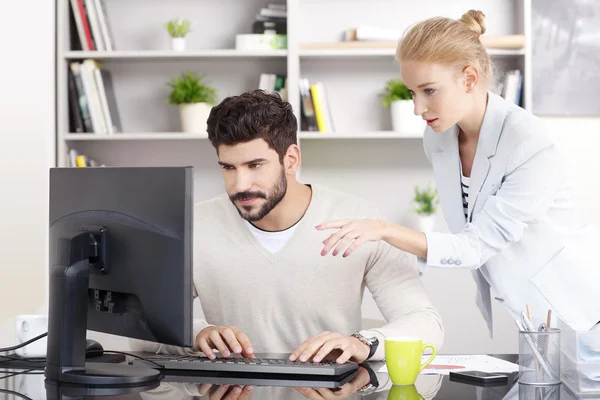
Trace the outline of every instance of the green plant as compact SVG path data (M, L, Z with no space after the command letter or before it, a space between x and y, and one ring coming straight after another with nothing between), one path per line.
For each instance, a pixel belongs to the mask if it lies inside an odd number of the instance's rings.
M411 94L409 90L400 79L391 79L387 81L382 97L381 103L385 108L389 108L392 102L398 100L411 100L412 98Z
M437 190L433 188L429 184L426 189L421 190L417 184L415 187L415 196L413 200L414 205L414 209L416 213L424 215L430 215L434 214L437 210L438 200L437 194Z
M216 104L216 89L208 85L203 82L204 77L191 72L187 71L180 76L172 78L168 83L168 85L172 90L169 97L168 103L177 105L181 104L200 103L206 103L212 105Z
M184 37L191 32L191 22L186 19L182 20L178 18L171 20L165 25L169 34L173 38Z

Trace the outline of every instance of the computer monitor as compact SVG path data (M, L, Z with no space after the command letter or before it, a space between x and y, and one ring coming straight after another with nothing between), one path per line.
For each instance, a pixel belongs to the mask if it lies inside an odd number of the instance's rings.
M50 168L49 247L49 300L46 378L58 382L93 385L143 384L159 377L157 370L126 365L86 363L86 329L95 331L186 347L192 346L193 295L192 278L193 167L99 167L95 168Z

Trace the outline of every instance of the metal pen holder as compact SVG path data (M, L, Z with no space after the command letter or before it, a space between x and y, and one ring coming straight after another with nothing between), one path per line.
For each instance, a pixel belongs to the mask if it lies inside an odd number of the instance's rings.
M519 331L519 383L541 386L544 385L554 385L560 383L560 329L553 328L547 331Z

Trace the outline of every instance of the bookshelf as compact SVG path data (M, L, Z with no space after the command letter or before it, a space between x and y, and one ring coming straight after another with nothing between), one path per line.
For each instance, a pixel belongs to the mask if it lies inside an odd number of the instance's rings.
M259 73L278 73L287 76L288 98L300 120L300 95L297 82L303 77L325 83L335 129L334 133L299 131L299 140L336 139L404 139L421 137L417 132L392 132L389 112L378 104L378 95L385 80L397 76L398 67L393 58L395 50L393 42L354 46L338 46L343 30L365 24L403 28L418 20L433 15L428 9L435 9L438 13L456 17L456 11L479 6L472 1L462 0L459 5L448 6L438 1L428 0L409 16L391 17L411 5L405 0L392 5L382 0L367 4L356 0L341 10L339 0L320 2L313 0L287 0L288 50L236 50L234 46L235 34L250 32L250 22L266 1L253 0L246 2L226 0L221 7L208 3L177 0L169 4L139 0L100 0L114 40L114 51L83 51L74 47L78 32L70 19L71 0L58 0L57 5L57 80L58 92L57 117L58 165L66 165L68 149L75 144L84 143L136 141L176 141L206 143L204 138L180 132L177 109L164 103L167 93L164 82L184 70L200 70L218 90L220 98L258 87ZM123 120L123 132L110 135L72 133L70 129L66 69L70 62L95 59L113 75L118 108ZM530 7L528 0L505 0L487 10L488 35L525 35L528 28L525 23ZM524 72L523 106L529 108L529 76L528 54L530 46L515 49L489 48L489 52L500 70L518 68ZM179 53L170 49L163 23L176 15L192 19L196 24L188 39L187 50ZM228 24L217 23L219 16L227 16ZM209 21L196 18L206 14L210 15ZM137 19L127 18L132 14L140 15ZM196 26L208 21L208 26ZM360 8L358 13L349 8Z
M335 140L364 142L373 139L419 139L421 132L392 132L389 111L380 106L379 96L387 79L398 77L399 68L394 59L395 42L340 42L344 31L364 24L401 30L419 20L434 15L459 16L462 11L482 6L473 1L464 0L452 5L436 0L428 0L410 13L403 12L413 4L406 0L394 3L378 0L368 3L358 0L352 0L344 6L339 0L286 0L288 49L274 50L235 50L235 34L251 32L251 23L256 13L270 1L264 0L226 0L218 5L187 0L176 0L170 3L139 0L99 0L113 39L114 51L84 51L77 45L78 31L70 13L73 0L58 0L57 5L57 161L60 166L69 165L68 149L83 147L102 163L107 156L99 149L122 146L124 142L145 143L155 149L147 155L132 151L128 162L138 165L170 164L176 159L183 164L197 161L178 158L176 148L174 154L164 154L163 143L211 147L205 137L181 132L180 116L176 107L166 104L168 79L186 70L193 70L206 76L207 82L217 88L219 100L226 96L257 88L261 73L285 75L287 80L287 96L300 122L301 98L298 82L303 78L324 84L335 132L299 131L299 142L316 140L326 147ZM111 72L117 106L122 123L122 132L111 134L74 133L69 120L68 70L69 64L87 59L96 60L102 69ZM527 35L530 9L529 0L504 0L484 8L489 36ZM516 68L524 72L523 107L530 108L530 74L529 57L530 47L527 42L523 48L488 48L489 52L500 72ZM170 49L164 23L175 16L191 19L194 23L185 51L179 52ZM96 0L82 0L84 5ZM227 24L218 21L226 16Z

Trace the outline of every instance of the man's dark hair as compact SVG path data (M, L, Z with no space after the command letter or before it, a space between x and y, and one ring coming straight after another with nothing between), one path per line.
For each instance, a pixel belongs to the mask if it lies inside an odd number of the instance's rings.
M261 138L278 153L281 164L290 145L297 144L297 122L290 103L283 101L279 95L261 90L253 90L240 95L227 97L217 106L213 107L207 120L208 138L218 152L218 145L233 145Z

